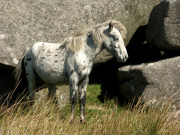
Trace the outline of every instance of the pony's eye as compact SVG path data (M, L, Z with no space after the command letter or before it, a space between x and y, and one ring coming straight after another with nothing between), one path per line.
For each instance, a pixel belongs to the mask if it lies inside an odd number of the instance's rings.
M118 41L120 39L118 37L114 36L114 40Z

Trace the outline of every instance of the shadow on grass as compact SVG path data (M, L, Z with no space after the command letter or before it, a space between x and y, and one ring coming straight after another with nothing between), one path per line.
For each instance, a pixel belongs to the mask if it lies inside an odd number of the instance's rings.
M98 96L98 98L101 102L105 102L105 101L113 99L121 105L123 105L125 102L126 101L124 97L119 93L118 88L117 71L119 67L119 63L117 63L115 59L112 59L107 62L102 64L100 64L94 67L90 76L90 84L100 84L101 86L101 95Z

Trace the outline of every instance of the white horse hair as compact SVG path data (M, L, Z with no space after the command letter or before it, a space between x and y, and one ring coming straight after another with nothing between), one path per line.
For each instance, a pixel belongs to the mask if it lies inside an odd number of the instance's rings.
M70 93L71 105L71 120L73 120L75 116L75 108L77 101L77 94L79 91L80 115L80 120L85 122L85 118L84 115L85 111L86 91L89 79L89 75L92 69L93 61L98 54L104 49L111 53L119 62L124 62L127 60L128 56L124 43L123 39L126 35L126 29L120 22L113 20L104 23L96 26L89 30L84 31L79 33L72 37L66 39L60 44L40 42L34 44L23 58L17 67L15 72L16 72L15 76L18 84L21 79L21 75L24 70L27 78L28 84L28 89L31 94L29 98L33 99L33 92L35 88L35 79L37 75L41 79L48 84L49 92L49 96L53 96L55 93L56 87L55 85L61 83L67 79L69 80ZM22 69L25 68L25 70Z

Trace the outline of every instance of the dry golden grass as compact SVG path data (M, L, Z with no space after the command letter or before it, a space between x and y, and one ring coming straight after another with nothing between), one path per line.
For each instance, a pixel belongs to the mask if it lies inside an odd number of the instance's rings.
M167 115L167 109L160 111L145 111L145 108L136 106L132 109L125 108L119 107L115 102L98 103L98 104L88 101L86 108L86 116L87 124L81 124L78 117L79 111L78 113L79 108L77 107L76 111L77 116L73 124L69 124L70 112L70 105L66 105L65 107L59 108L49 100L50 101L44 101L44 99L40 99L35 102L33 106L27 106L27 103L18 103L5 111L0 115L0 134L15 135L25 135L23 134L32 135L57 135L61 134L66 135L83 135L88 134L92 135L101 134L114 135L118 134L125 135L135 135L133 134L151 135L155 134L160 135L176 135L180 134L180 125L174 122L169 121L169 115ZM88 97L87 100L92 99ZM90 92L88 96L91 96Z

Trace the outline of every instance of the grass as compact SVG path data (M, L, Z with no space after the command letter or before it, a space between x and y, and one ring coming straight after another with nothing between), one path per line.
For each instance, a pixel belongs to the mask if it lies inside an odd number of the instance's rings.
M114 135L120 134L123 135L176 135L180 134L180 127L177 123L169 121L169 118L166 112L166 109L162 111L154 111L156 110L147 111L143 108L136 106L132 109L128 109L128 107L121 107L114 102L113 100L103 103L100 102L97 97L101 92L99 85L89 85L87 95L86 117L87 123L85 124L81 124L78 117L79 111L78 106L76 109L77 113L76 114L77 116L73 124L69 124L70 112L70 105L66 105L64 108L59 108L49 100L45 102L42 98L35 102L33 106L25 107L26 103L20 103L8 109L0 115L0 134L7 135L25 135L23 134L32 135L86 135L84 134L91 135L101 134Z

